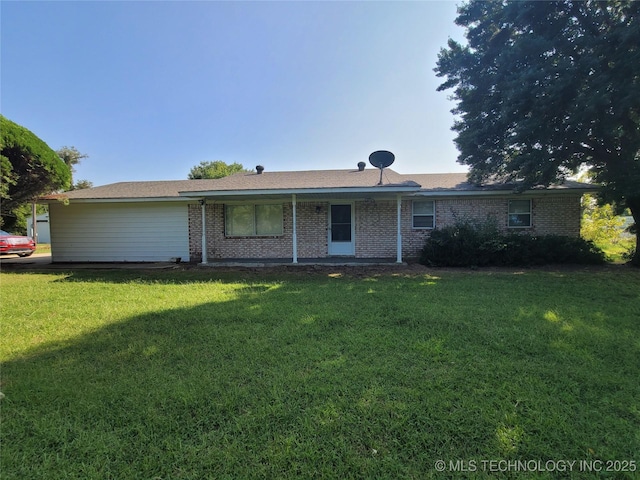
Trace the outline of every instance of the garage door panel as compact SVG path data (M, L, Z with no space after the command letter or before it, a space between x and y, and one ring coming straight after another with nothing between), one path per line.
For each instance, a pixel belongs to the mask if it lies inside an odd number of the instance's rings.
M115 262L122 261L166 261L174 257L189 258L188 237L188 206L184 203L153 203L135 204L119 203L111 204L50 205L52 256L54 262L93 261Z

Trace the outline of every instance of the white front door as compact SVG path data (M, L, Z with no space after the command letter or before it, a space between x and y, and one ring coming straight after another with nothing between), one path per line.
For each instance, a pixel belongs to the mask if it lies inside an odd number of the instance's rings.
M353 212L354 208L352 203L337 203L330 205L329 222L329 228L328 251L329 255L344 256L351 256L355 255L355 233L353 217Z

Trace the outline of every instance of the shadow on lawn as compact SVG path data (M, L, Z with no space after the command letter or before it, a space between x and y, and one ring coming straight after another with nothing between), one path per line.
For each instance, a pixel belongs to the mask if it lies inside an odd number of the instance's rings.
M451 292L436 278L409 283L400 278L382 287L396 289L389 295L376 295L375 282L330 277L321 282L296 282L294 278L264 285L265 276L186 274L75 271L59 281L129 283L133 281L185 284L207 280L240 285L233 299L183 308L172 308L132 317L64 343L40 346L3 365L3 434L2 464L7 478L356 478L435 478L434 461L478 458L577 459L589 454L616 456L604 460L630 459L639 446L638 387L634 383L638 346L624 336L638 326L575 317L566 295L533 298L507 290L487 308L485 295L498 293L473 284L473 289Z
M317 468L340 477L373 466L372 448L383 450L377 429L360 431L361 422L375 424L375 414L390 415L393 408L387 403L385 381L395 375L396 365L386 365L381 356L397 349L376 332L359 337L355 329L379 320L389 321L378 312L363 318L360 306L347 302L327 306L327 297L336 298L331 289L365 294L371 287L331 278L319 283L273 282L268 285L246 282L236 274L208 280L239 285L236 298L184 308L172 308L129 318L66 342L45 344L3 365L3 435L2 464L8 478L152 478L246 478L312 475ZM77 271L57 280L62 282L155 283L186 284L203 281L204 274L174 276L156 272L146 276L136 272L93 272Z
M20 268L5 269L3 273L9 274L46 275L64 275L64 281L98 281L110 283L122 283L137 279L175 284L183 284L206 281L233 281L270 280L295 281L299 279L314 278L318 279L329 278L339 278L355 280L367 279L372 280L383 277L410 278L422 277L435 279L439 278L438 272L418 264L402 265L391 264L387 265L339 266L317 265L282 266L270 267L204 267L191 265L144 269L144 265L126 268L111 267L89 268L75 268L70 264L67 270L58 265L54 268L24 270Z

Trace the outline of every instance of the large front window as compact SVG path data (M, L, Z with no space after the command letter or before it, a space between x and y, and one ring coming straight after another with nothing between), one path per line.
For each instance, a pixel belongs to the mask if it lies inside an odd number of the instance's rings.
M225 210L225 232L226 236L273 236L282 235L283 231L283 209L282 204L258 204L254 205L226 205Z

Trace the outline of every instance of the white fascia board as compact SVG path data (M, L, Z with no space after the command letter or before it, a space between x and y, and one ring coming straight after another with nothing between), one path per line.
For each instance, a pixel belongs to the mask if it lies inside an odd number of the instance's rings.
M125 197L121 198L112 198L92 199L88 198L80 199L50 199L40 200L36 203L52 204L61 203L100 203L127 203L170 202L177 202L188 203L190 200L194 202L202 198L200 197L184 197L157 197L135 198L129 198Z
M599 190L583 189L545 189L543 190L528 190L517 193L512 190L473 191L422 191L414 193L412 196L419 197L466 197L489 196L524 196L551 195L584 194L597 192Z
M320 194L333 196L348 193L355 193L370 194L374 193L383 194L387 194L411 192L415 192L419 191L419 187L410 187L394 186L392 187L380 186L374 187L352 187L292 189L274 189L252 190L235 190L199 191L179 192L179 196L202 197L219 197L242 196L280 195L289 196L293 194L304 195L316 195Z

